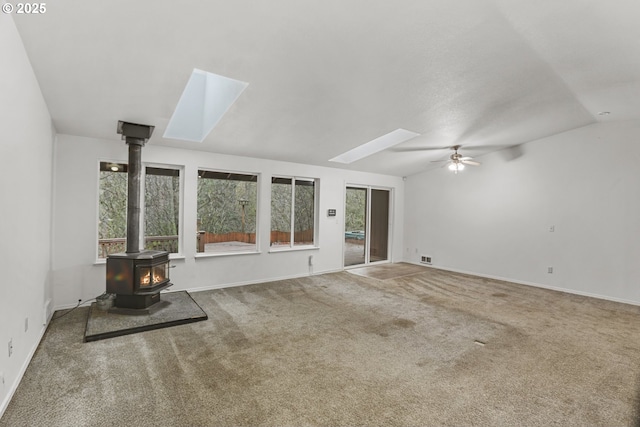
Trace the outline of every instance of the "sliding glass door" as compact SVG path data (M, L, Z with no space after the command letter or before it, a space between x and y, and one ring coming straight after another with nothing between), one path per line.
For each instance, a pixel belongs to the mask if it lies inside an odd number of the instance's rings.
M375 262L388 261L389 216L390 190L376 189L369 187L347 186L346 191L344 247L344 267L363 265Z
M389 196L390 192L387 190L371 189L370 192L370 238L368 243L369 253L369 258L370 262L384 261L388 260L389 212Z
M347 187L346 191L344 249L344 267L365 264L366 260L366 241L367 219L367 188Z

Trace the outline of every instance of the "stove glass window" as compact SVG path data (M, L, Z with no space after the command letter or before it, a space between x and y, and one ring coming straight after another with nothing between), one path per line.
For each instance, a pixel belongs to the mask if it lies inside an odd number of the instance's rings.
M167 262L162 264L150 267L139 267L140 276L140 288L151 287L158 285L165 281L168 277L168 266Z

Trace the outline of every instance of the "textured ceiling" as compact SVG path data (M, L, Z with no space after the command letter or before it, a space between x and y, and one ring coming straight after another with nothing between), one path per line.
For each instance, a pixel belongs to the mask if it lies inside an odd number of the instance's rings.
M610 2L583 0L382 0L250 0L219 1L115 0L103 1L57 0L41 15L13 15L59 133L119 140L115 130L118 119L157 126L152 144L407 176L434 166L430 161L448 156L448 149L421 150L462 144L461 154L475 156L604 120L640 119L640 1L628 0ZM194 67L249 83L248 87L202 144L166 139L161 137ZM422 134L417 138L349 165L332 164L327 160L400 127ZM598 112L607 110L613 114L599 117Z

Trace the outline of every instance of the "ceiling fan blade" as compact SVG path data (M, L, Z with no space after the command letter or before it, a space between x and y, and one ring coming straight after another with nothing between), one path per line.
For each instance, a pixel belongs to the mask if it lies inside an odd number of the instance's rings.
M476 150L487 151L494 151L502 149L509 147L509 145L466 145L462 144L460 147L461 152L462 151Z
M388 151L401 152L416 152L423 151L446 150L451 150L453 146L443 146L439 147L398 147L392 148ZM507 145L479 145L473 146L457 145L458 149L462 151L476 150L487 151L495 151L506 148L511 147Z
M461 157L460 159L461 161L472 160L473 158L474 157L470 157L466 156L467 157Z
M471 165L476 166L480 165L482 163L478 162L469 160L463 160L465 159L461 160L463 164Z
M450 148L448 147L398 147L390 149L390 151L397 152L413 152L428 151L443 150L447 150Z

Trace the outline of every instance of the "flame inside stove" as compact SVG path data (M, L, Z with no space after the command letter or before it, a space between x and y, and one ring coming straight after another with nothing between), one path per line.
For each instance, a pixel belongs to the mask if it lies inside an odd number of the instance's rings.
M141 277L141 285L143 286L147 286L151 284L151 272L147 272L144 276ZM153 276L153 285L154 285L163 281L164 280L164 276L163 275L154 273Z

